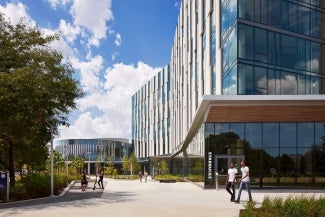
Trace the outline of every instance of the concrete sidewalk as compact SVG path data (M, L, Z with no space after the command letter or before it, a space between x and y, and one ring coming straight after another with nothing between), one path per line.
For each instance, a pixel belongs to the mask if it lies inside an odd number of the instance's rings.
M222 216L233 217L237 217L240 209L244 209L248 196L246 191L242 191L242 201L240 205L229 201L229 195L221 185L219 191L213 190L205 190L192 183L162 183L149 179L147 183L141 183L137 180L122 180L104 179L105 185L105 190L97 189L92 191L93 183L89 183L88 189L83 193L80 189L80 183L76 183L64 196L51 198L34 200L34 202L27 201L18 203L4 204L0 205L0 217L16 216L45 217L43 216L70 217L76 216L81 217L97 216L96 217L106 216L131 217L166 217L181 216L194 217L198 216L203 217ZM252 189L253 200L258 203L262 202L265 196L274 197L280 197L284 198L290 196L313 195L317 197L321 196L325 197L325 189L321 190L317 189L302 190L268 189Z

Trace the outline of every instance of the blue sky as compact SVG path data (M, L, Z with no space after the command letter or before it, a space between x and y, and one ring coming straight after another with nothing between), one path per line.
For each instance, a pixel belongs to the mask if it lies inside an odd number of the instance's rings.
M51 0L0 0L0 12L15 25L23 16L27 24L31 26L37 25L45 34L60 33L61 37L59 41L53 43L52 47L64 53L64 62L70 62L76 70L74 77L79 81L86 93L85 97L77 101L78 109L70 114L70 127L60 127L60 135L55 139L84 138L131 138L131 96L145 83L158 72L160 68L169 63L171 51L181 0Z

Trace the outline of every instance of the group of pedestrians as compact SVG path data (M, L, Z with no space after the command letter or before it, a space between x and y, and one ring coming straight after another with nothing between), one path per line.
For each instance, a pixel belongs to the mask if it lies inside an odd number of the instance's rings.
M96 184L100 187L98 188L104 189L103 181L104 175L104 171L102 167L100 167L98 174L95 175L95 180L93 188L94 191L96 188ZM81 187L82 191L85 191L88 185L88 181L86 176L86 172L84 169L81 174Z
M226 180L226 188L227 192L231 195L230 202L240 203L241 194L244 187L246 187L248 192L249 200L250 201L252 201L250 186L249 171L249 166L248 168L247 163L244 159L244 161L241 161L241 166L240 170L242 175L240 179L236 178L238 172L233 163L230 163ZM240 183L238 192L237 199L235 199L236 194L235 193L236 187L236 183L238 182Z

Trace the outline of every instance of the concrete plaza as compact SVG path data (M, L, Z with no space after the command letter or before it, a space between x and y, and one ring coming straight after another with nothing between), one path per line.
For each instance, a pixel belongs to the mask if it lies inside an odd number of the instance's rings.
M198 216L203 217L214 217L218 216L237 217L240 209L243 209L248 199L247 190L242 192L241 204L236 204L229 201L230 197L222 185L219 190L204 190L196 184L187 182L181 183L162 183L149 179L147 183L141 183L137 180L121 180L105 179L106 188L103 190L100 189L92 190L93 183L89 183L88 189L83 193L80 189L80 184L76 183L62 196L47 198L4 204L0 204L0 217L8 217L12 216L25 217L75 217L99 217L103 216L122 217L172 217L181 216L194 217ZM265 196L274 197L280 197L284 198L290 196L313 195L317 197L321 196L325 197L325 189L265 189L252 189L253 200L260 204Z

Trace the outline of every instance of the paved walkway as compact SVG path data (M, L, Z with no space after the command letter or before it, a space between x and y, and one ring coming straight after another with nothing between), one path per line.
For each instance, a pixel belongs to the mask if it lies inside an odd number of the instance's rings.
M237 204L230 202L228 193L221 187L219 191L213 190L205 190L192 183L160 183L149 179L147 183L141 183L137 180L120 180L104 179L105 189L100 189L92 190L93 183L90 182L88 188L85 192L81 192L79 183L74 184L68 192L64 196L40 199L4 204L0 204L0 217L8 217L12 216L25 217L75 217L99 217L103 216L124 217L174 217L178 216L197 217L214 217L218 216L237 217L240 209L244 209L248 196L246 191L242 191L242 200L241 204ZM325 197L325 189L321 190L308 190L260 189L252 189L253 200L260 204L265 196L276 197L280 197L308 195L320 196Z

